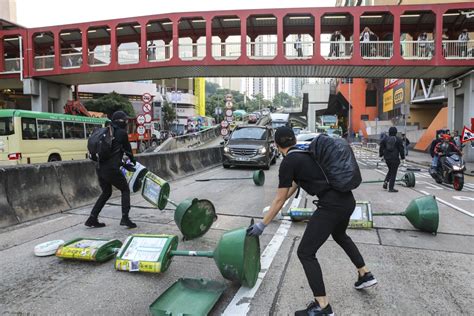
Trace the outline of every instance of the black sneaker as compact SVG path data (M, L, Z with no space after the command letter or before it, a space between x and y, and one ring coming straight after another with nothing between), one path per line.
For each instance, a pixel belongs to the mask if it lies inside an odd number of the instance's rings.
M400 192L398 190L394 189L389 189L388 192L395 193Z
M386 183L385 181L383 184L383 189L387 189L388 185L387 181Z
M92 216L90 216L85 223L85 226L96 228L106 227L105 226L107 225L104 223L99 222L97 218Z
M377 281L371 272L366 272L363 277L359 275L357 282L356 281L354 285L355 289L359 290L373 286L377 284Z
M121 222L120 220L120 225L125 226L127 226L129 228L136 228L137 226L136 224L131 221L128 217L122 217Z
M313 301L309 303L306 309L297 311L295 312L295 316L323 316L321 315L328 316L333 316L334 314L330 305L329 303L325 308L321 308L318 303L319 302Z

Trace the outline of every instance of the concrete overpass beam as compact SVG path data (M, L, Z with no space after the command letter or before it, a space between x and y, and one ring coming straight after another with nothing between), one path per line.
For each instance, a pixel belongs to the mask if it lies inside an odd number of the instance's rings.
M63 108L67 101L72 99L72 91L69 86L56 84L42 79L34 79L30 78L24 80L23 85L24 94L31 96L32 111L63 113Z

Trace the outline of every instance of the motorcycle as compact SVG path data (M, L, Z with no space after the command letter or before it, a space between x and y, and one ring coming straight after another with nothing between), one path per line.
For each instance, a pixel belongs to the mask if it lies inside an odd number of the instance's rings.
M442 164L435 170L430 170L430 173L434 180L439 184L445 183L453 186L455 190L460 191L462 190L464 183L464 176L465 164L463 158L457 153L450 153L446 155L441 157L440 156L439 164Z

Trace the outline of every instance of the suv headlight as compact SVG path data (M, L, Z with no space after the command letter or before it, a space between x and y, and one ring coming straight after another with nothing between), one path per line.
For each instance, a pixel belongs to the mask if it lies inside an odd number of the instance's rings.
M225 145L224 150L225 153L229 153L229 148L230 147L226 146Z
M258 151L259 154L265 154L267 151L266 147L261 147Z

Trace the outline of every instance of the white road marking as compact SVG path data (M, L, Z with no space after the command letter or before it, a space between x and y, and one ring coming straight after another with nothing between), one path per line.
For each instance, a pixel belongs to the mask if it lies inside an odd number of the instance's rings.
M435 197L437 201L450 207L462 213L471 217L474 217L474 214L471 213L459 207L441 199L437 197ZM426 195L433 195L425 191L419 190L414 190L416 191Z
M249 311L251 302L263 281L265 276L268 271L273 260L281 246L291 226L292 221L283 220L282 221L277 231L261 255L261 271L258 276L257 282L253 288L241 287L236 294L223 313L223 315L246 315ZM293 199L290 208L297 207L301 200L302 196L300 195L297 199Z

